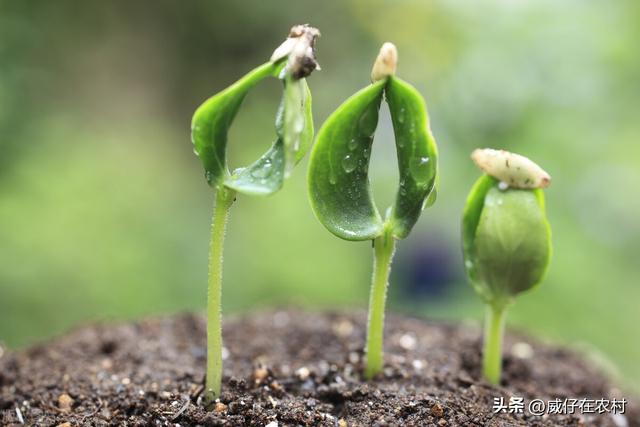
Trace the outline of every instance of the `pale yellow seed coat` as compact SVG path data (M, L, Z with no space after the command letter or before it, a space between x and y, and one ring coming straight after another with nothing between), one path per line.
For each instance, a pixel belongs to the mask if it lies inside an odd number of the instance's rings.
M376 59L371 72L371 80L374 82L384 79L390 76L395 75L397 67L398 57L397 47L392 43L386 41L382 46Z
M474 162L482 171L506 184L510 187L524 189L546 188L550 185L551 181L550 175L534 162L526 157L503 150L487 149L477 149L472 152L471 157Z

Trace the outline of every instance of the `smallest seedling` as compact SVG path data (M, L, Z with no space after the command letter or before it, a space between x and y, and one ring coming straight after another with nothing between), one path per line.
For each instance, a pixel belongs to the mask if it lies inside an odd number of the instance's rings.
M466 272L474 288L487 305L483 355L483 376L492 384L500 383L502 358L501 353L506 309L513 301L516 295L532 288L543 280L551 255L551 230L546 217L543 190L551 181L550 175L528 158L502 150L480 149L474 151L471 157L480 169L486 172L474 185L468 197L463 215L463 248Z

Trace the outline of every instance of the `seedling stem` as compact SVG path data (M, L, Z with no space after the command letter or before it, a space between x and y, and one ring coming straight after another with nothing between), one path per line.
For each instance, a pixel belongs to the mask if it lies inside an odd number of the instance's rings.
M486 311L484 339L483 364L483 372L484 376L491 384L498 385L500 381L501 374L502 348L502 340L504 331L506 307L501 304L487 304Z
M216 192L215 203L213 211L209 258L208 291L207 318L207 354L206 387L204 399L205 405L209 405L220 396L222 373L222 340L221 317L221 292L223 257L223 248L226 225L230 208L235 198L235 191L221 185Z
M374 239L374 263L369 308L365 376L367 379L371 379L374 375L381 371L383 364L383 335L385 306L389 275L392 261L395 250L395 239L392 234L393 228L387 225L383 233Z

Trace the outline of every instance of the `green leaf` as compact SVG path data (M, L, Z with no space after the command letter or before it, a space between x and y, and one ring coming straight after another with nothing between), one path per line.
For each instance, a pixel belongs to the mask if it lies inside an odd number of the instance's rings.
M418 219L424 207L434 204L436 195L435 184L437 173L437 150L435 142L429 128L428 117L425 103L421 95L409 84L396 77L390 77L385 90L393 125L397 152L400 183L393 210L390 219L393 229L393 233L396 238L404 238L408 235ZM429 200L425 199L433 192L433 197Z
M374 202L368 176L369 158L383 92L389 105L395 135L400 182L390 217L386 219L395 238L404 238L409 234L424 208L434 203L436 195L437 159L437 149L430 131L425 103L421 96L412 86L396 77L389 77L361 90L346 101L329 117L319 132L309 165L309 192L312 206L320 222L338 237L349 240L364 240L373 239L382 234L384 224Z
M311 154L308 174L309 194L312 207L317 217L326 228L337 236L347 240L368 240L380 235L383 230L383 222L374 202L368 179L368 169L374 132L377 126L379 109L383 93L385 81L380 81L359 91L348 99L329 117L320 130Z
M260 195L269 195L279 190L289 172L303 157L313 138L313 123L311 113L311 99L309 90L305 79L294 80L287 74L283 72L284 92L276 117L276 139L268 151L252 164L244 168L238 168L230 175L227 163L226 155L228 132L246 95L258 82L268 77L276 77L283 70L284 61L274 63L270 62L256 68L228 88L208 99L196 110L192 122L192 139L195 153L201 158L208 183L217 188L222 185L245 194Z
M462 228L462 235L463 249L465 260L470 262L465 262L465 267L472 282L475 280L475 265L470 260L474 257L473 248L474 250L475 235L477 227L484 204L485 197L490 188L498 184L497 180L488 175L484 174L474 184L469 194L463 211Z
M463 218L463 247L467 272L476 291L490 304L502 304L508 302L516 295L533 287L542 281L550 260L551 252L551 233L544 207L544 198L542 190L509 189L501 190L496 180L485 175L476 182L468 199Z
M288 177L294 167L304 156L310 146L313 139L313 121L311 107L311 95L305 79L296 80L290 76L285 77L284 108L284 127L282 134L285 142L286 152L285 175Z

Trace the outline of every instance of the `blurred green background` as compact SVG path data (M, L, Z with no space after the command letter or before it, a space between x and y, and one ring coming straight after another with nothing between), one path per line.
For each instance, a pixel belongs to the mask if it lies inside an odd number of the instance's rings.
M317 126L346 98L368 83L371 64L382 41L394 41L400 52L399 75L415 85L426 97L441 156L441 190L438 202L425 212L411 236L400 244L392 276L390 309L439 318L482 318L483 307L464 278L459 240L459 218L469 188L479 175L468 155L476 147L506 148L532 157L553 175L553 184L546 192L555 250L548 278L539 288L521 297L509 313L509 325L553 341L588 347L590 353L611 362L630 387L640 383L640 292L639 279L640 219L640 109L640 1L487 0L481 4L459 0L213 1L0 1L0 340L11 347L25 346L94 319L123 319L204 308L209 225L213 196L189 140L191 114L202 101L267 59L293 24L309 22L322 30L317 54L323 69L310 77ZM240 196L233 208L227 236L223 298L226 313L277 305L351 309L366 307L371 265L370 243L349 243L333 237L314 218L305 195L305 160L280 192L269 199ZM274 78L250 93L229 138L232 166L248 164L270 145L280 86ZM382 209L391 202L398 181L389 115L383 111L374 144L372 170L376 196Z

